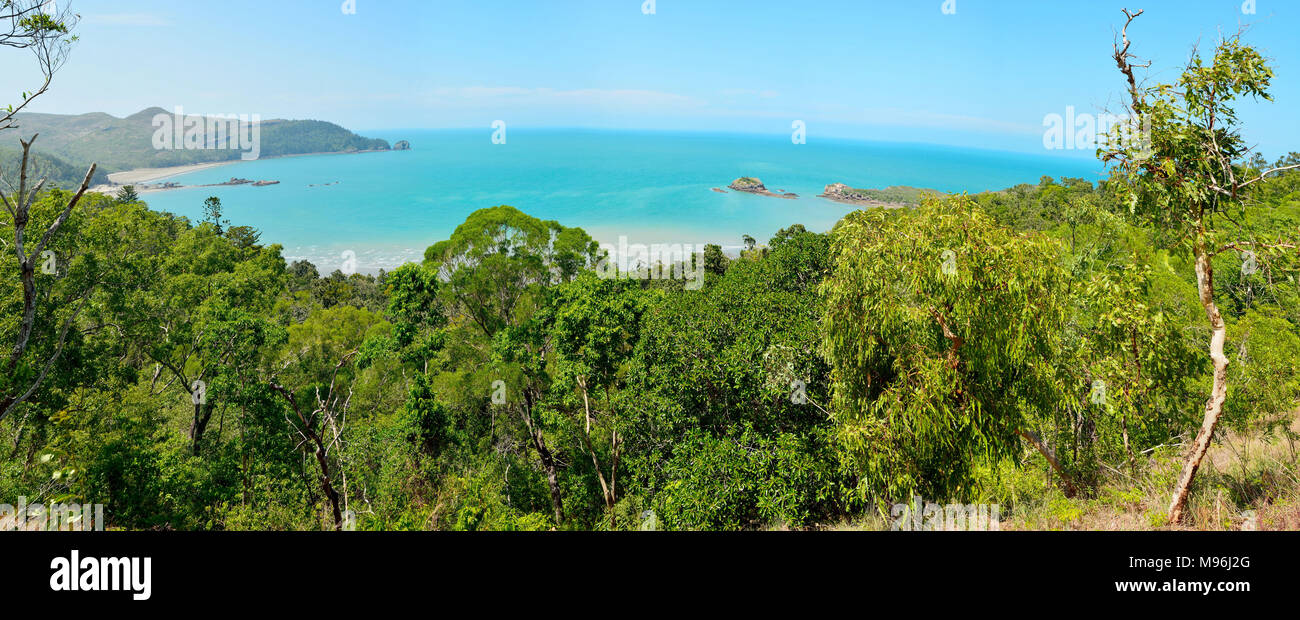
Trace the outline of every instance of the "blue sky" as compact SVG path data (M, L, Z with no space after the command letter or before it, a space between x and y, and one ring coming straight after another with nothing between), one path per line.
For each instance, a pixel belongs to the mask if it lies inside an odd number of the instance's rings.
M356 14L344 14L343 0L64 0L83 16L80 41L53 89L32 110L59 113L102 111L123 117L149 106L180 107L191 113L256 113L265 118L318 118L359 130L489 127L500 118L512 127L584 127L789 134L792 120L806 121L809 141L822 137L922 142L1042 152L1043 118L1072 106L1081 113L1117 108L1122 81L1108 55L1125 5L1148 10L1133 30L1137 53L1154 61L1152 79L1173 80L1196 43L1209 50L1223 33L1251 24L1247 39L1276 62L1275 104L1243 106L1247 136L1269 157L1300 148L1300 1L1255 0L1255 14L1243 13L1243 0L955 0L955 14L944 14L945 0L656 0L654 15L643 14L643 0L355 0ZM29 89L35 74L18 52L1 51L0 94Z

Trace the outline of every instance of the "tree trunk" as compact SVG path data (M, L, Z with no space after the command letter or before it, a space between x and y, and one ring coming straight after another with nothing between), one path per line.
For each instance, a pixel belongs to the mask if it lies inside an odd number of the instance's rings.
M343 531L343 519L339 502L339 495L332 485L329 464L322 444L319 438L315 438L317 446L314 454L321 470L321 486L331 505L335 531Z
M521 415L532 438L534 447L537 452L546 473L557 528L563 523L563 509L556 468L552 454L545 444L545 440L541 430L535 427L531 414L533 403L532 396L526 388L523 393L525 402L521 410Z
M214 407L214 403L194 404L194 417L191 428L192 452L195 457L200 456L201 443L203 436L210 421Z
M589 396L585 378L579 377L578 382L582 392L586 424L583 438L585 446L591 458L594 470L598 478L604 500L610 513L611 529L614 523L613 510L615 503L614 490L607 482L590 438L592 417L591 418ZM616 433L613 440L616 447Z
M1210 322L1212 335L1210 353L1214 369L1212 392L1206 403L1204 419L1192 449L1185 463L1173 496L1169 511L1170 524L1178 524L1182 522L1192 483L1201 463L1209 449L1226 400L1228 359L1224 353L1226 338L1226 327L1221 314L1214 301L1213 267L1203 238L1197 240L1195 251L1197 277L1200 300Z
M1029 431L1017 430L1016 433L1023 438L1031 443L1044 457L1060 477L1067 497L1073 497L1077 495L1077 488L1072 479L1059 463L1053 452L1039 437L1036 433Z

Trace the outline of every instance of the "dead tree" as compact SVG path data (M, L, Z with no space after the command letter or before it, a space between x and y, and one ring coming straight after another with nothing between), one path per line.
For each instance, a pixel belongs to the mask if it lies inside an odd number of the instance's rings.
M308 444L311 448L320 470L320 483L322 491L330 504L335 531L342 531L344 527L343 509L340 494L335 488L330 465L330 453L336 449L341 449L346 420L352 394L350 389L346 395L337 394L337 373L357 356L358 352L354 351L344 356L333 370L327 391L323 395L319 387L315 390L316 408L309 414L304 414L298 403L293 391L272 381L269 386L284 398L297 419L297 423L289 419L290 424L302 440L299 445Z
M48 180L43 179L30 187L28 177L31 146L38 136L34 136L31 140L21 141L22 151L18 185L12 195L0 188L0 201L11 219L13 230L13 249L18 263L23 294L23 308L15 341L11 347L5 369L10 376L15 376L23 359L28 353L37 320L38 287L36 275L38 266L46 260L45 253L87 190L98 166L92 164L79 189L66 203L58 215L31 245L27 230L31 223L31 209ZM34 395L63 354L68 333L88 301L91 290L81 293L75 308L57 330L58 336L47 359L35 361L37 369L36 377L22 385L8 386L4 393L0 393L0 421L8 416L14 409Z

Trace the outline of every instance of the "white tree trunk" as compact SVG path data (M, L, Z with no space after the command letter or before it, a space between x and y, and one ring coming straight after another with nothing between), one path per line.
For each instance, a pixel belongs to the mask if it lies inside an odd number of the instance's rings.
M1212 392L1206 403L1204 419L1192 449L1185 463L1173 496L1169 511L1169 520L1172 525L1183 522L1185 510L1193 480L1210 446L1226 400L1228 359L1224 353L1226 338L1226 326L1214 299L1213 267L1203 241L1198 240L1196 248L1196 269L1200 299L1211 325L1210 353L1214 369Z

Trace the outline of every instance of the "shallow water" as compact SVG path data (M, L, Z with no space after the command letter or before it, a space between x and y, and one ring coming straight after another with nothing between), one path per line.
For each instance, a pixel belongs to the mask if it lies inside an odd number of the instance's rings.
M356 252L358 270L371 272L422 259L424 248L446 237L474 210L507 203L537 217L583 228L603 243L617 244L622 235L631 243L716 243L733 250L747 234L764 241L779 229L798 223L822 232L855 208L816 197L833 181L867 189L906 184L949 192L997 190L1021 183L1035 183L1044 175L1099 179L1101 165L1088 159L918 145L809 139L806 145L794 145L786 136L545 130L512 130L503 145L491 144L491 131L369 132L364 135L412 142L413 151L268 159L213 168L168 179L186 185L224 182L232 177L282 182L270 187L206 187L147 194L144 199L154 208L201 220L203 199L220 196L228 220L261 229L263 243L281 243L287 260L308 259L325 274L342 265L344 251ZM797 200L710 191L742 176L758 177L772 190L786 190L802 196Z

